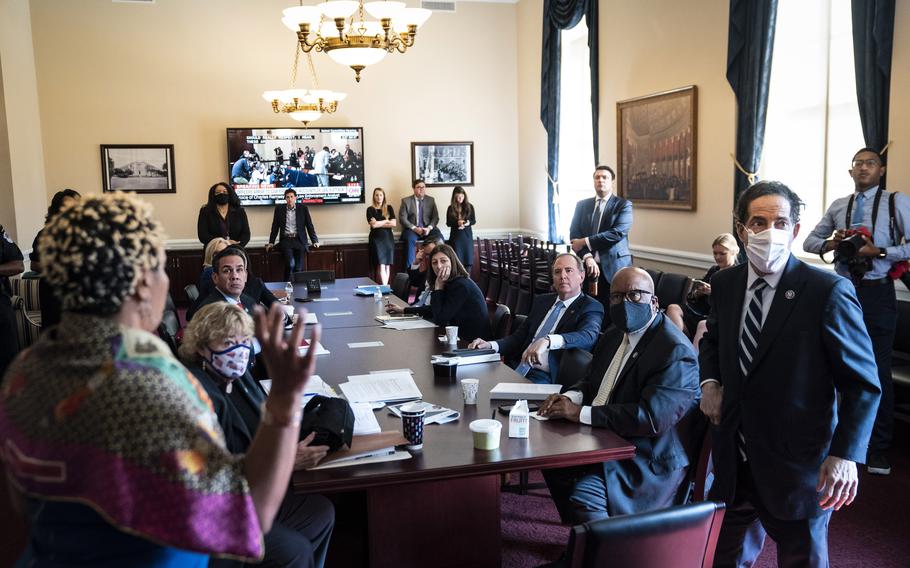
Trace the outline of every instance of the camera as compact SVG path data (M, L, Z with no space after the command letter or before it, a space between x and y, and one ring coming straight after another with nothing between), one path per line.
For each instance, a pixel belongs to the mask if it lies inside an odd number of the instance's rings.
M846 265L852 279L861 279L872 267L872 259L868 257L862 257L858 255L859 251L866 243L864 236L869 236L867 231L863 229L850 229L845 231L845 238L838 242L835 251L835 260Z

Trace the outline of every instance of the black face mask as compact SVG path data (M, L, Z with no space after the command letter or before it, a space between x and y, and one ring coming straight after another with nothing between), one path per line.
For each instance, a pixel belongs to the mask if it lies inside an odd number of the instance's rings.
M614 325L621 330L627 333L635 332L646 326L652 315L652 310L651 303L635 303L624 300L623 302L610 306L610 316Z
M229 195L226 193L222 193L220 194L215 194L214 198L214 202L219 205L225 205L229 203Z

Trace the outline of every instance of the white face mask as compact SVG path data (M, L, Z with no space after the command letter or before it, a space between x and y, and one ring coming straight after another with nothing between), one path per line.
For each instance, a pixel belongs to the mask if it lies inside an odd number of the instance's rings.
M748 242L746 249L746 254L749 260L757 270L766 273L774 273L783 268L789 257L792 232L772 227L759 233L754 233L747 228Z
M243 375L246 371L252 351L250 345L244 343L240 343L222 351L211 351L209 362L215 370L228 379L235 379Z

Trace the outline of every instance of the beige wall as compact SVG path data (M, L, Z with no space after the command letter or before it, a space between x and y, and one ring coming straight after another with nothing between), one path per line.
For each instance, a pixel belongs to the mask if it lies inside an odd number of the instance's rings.
M0 0L0 88L0 111L3 115L0 119L0 221L24 251L30 246L33 237L42 225L46 209L44 161L38 105L35 66L32 45L29 5L25 0Z
M148 195L171 239L195 239L196 216L210 184L227 177L225 127L296 126L291 119L275 115L261 97L261 91L288 87L296 37L280 23L281 9L295 3L284 0L159 0L153 5L115 4L107 0L33 0L31 4L49 195L67 185L85 191L100 191L99 143L174 143L177 195ZM362 81L356 85L352 71L333 62L325 54L313 54L322 87L350 93L337 114L314 121L313 126L364 126L367 185L387 188L392 204L410 192L410 141L474 140L476 186L466 189L477 208L478 230L518 228L517 187L518 167L516 52L516 5L459 2L456 14L435 13L418 34L417 45L405 55L391 54L384 61L364 71ZM311 207L319 234L326 236L366 235L365 204ZM254 237L267 237L271 216L269 208L248 209ZM444 214L451 189L431 189ZM309 86L303 58L298 86Z
M639 0L635 2L611 0L600 3L600 33L601 117L600 121L601 161L614 166L617 160L615 111L617 101L693 84L698 86L697 209L694 213L637 208L630 241L637 252L663 250L689 252L682 261L696 263L691 254L708 256L706 243L731 226L733 166L729 155L735 148L735 99L725 77L729 2L725 0L698 0L694 2L668 2L664 0ZM546 231L545 199L546 188L542 165L546 158L546 139L539 118L540 31L542 12L541 0L521 0L518 10L519 26L519 102L520 178L522 201L521 226L538 231ZM897 2L892 80L890 139L894 141L889 152L889 187L910 192L910 104L904 94L910 91L910 36L902 31L910 30L910 2Z

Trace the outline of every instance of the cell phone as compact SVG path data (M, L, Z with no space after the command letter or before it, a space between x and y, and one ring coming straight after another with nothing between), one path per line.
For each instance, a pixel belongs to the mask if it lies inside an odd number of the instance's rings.
M321 283L320 279L311 279L306 281L306 288L309 294L317 294L321 293Z
M706 282L702 280L697 279L693 279L693 284L698 285L705 286L709 286L709 283Z
M503 415L509 415L515 404L511 404L509 405L500 405L498 408L498 412ZM528 406L528 412L535 412L539 410L539 404L529 403Z

